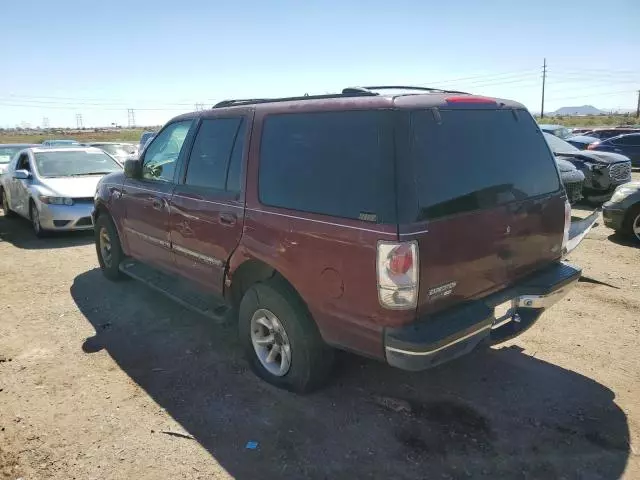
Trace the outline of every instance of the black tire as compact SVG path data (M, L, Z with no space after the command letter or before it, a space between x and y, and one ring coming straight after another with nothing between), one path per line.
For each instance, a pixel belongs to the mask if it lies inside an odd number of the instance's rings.
M16 213L11 210L8 206L8 201L5 195L4 189L0 189L1 204L4 212L4 216L7 217L15 217Z
M636 241L640 243L640 233L634 233L634 225L637 221L640 225L640 204L634 204L629 210L625 218L623 229L623 234L628 235Z
M242 298L239 308L239 340L251 368L256 375L276 387L299 393L305 393L315 390L324 384L328 378L333 366L334 352L322 339L316 325L306 307L289 285L278 276L263 282L257 283L250 287ZM277 376L267 370L258 356L252 341L252 317L262 309L266 309L275 315L284 329L290 348L290 365L285 375Z
M127 278L119 269L120 263L125 259L116 227L108 214L102 213L96 219L94 230L96 251L101 270L105 277L112 281L118 281ZM101 235L106 234L110 243L109 255L103 252L104 244L101 244Z
M35 204L33 201L30 201L29 206L29 217L34 233L37 238L43 238L47 237L49 232L42 228L39 218L39 213Z

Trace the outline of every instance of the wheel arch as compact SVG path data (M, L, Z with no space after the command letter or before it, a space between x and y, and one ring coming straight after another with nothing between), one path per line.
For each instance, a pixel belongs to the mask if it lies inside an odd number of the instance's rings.
M282 283L284 287L297 297L297 298L308 311L307 303L291 281L282 273L282 271L265 260L245 253L239 253L233 256L228 269L225 275L225 287L224 294L225 298L234 308L238 307L245 292L253 285L259 282L274 278L278 278Z

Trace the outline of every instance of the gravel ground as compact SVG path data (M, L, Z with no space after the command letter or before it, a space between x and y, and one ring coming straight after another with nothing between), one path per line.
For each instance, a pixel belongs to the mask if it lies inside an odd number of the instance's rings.
M66 235L43 240L35 240L26 221L0 218L0 478L21 479L310 478L576 478L593 479L640 478L640 272L640 250L601 225L593 230L569 260L584 268L584 280L531 330L508 344L471 355L428 372L411 373L342 353L332 385L315 395L299 396L274 389L251 375L240 355L232 327L216 327L136 282L109 283L99 272L91 233ZM247 449L247 442L257 442L257 449Z

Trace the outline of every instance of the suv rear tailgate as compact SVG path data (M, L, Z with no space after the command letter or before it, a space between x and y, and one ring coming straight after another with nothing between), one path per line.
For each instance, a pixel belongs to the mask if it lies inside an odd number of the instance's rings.
M531 272L560 258L564 228L564 194L554 159L535 122L527 111L501 108L496 105L495 109L454 107L409 112L410 136L407 150L399 149L399 186L410 184L411 188L399 188L399 231L401 240L418 240L420 264L418 315L429 313L485 295L505 287Z

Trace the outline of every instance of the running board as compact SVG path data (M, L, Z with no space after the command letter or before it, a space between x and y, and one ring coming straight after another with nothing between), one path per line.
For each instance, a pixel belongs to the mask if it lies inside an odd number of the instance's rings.
M132 259L128 259L120 264L119 268L123 273L157 291L184 307L208 318L219 324L226 323L229 318L231 310L222 298L209 294L202 293L188 281L174 275L170 275Z

